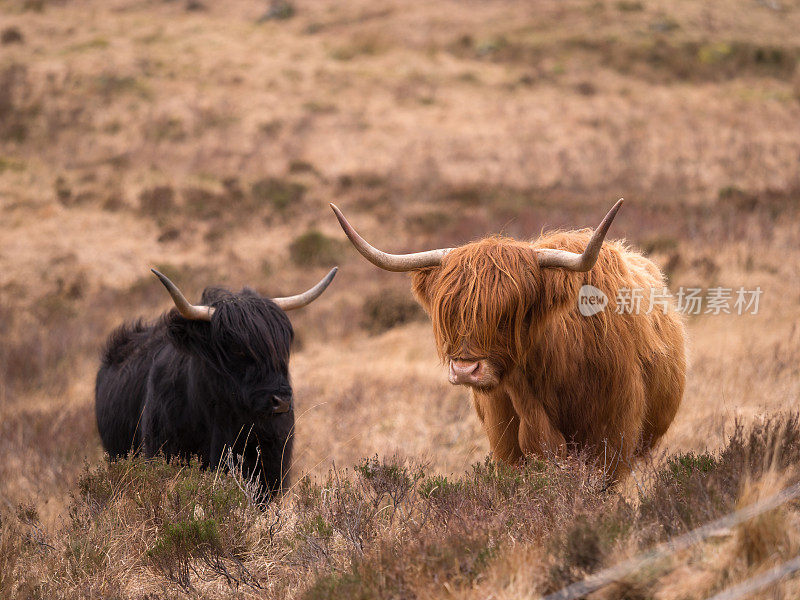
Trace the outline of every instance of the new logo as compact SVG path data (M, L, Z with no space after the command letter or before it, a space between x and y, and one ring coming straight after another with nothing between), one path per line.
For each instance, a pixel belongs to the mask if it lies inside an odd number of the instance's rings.
M590 285L585 285L580 288L578 299L578 306L580 313L584 316L591 316L603 311L608 303L608 297L599 289Z

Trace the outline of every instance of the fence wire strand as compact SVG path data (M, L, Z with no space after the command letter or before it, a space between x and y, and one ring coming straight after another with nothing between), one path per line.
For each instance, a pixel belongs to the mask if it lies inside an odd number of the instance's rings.
M794 573L800 570L800 555L791 560L775 567L750 579L707 599L708 600L739 600L765 588L786 576Z
M640 568L645 564L685 549L716 534L721 530L728 529L757 516L774 509L800 496L800 483L797 483L769 497L660 544L648 551L612 567L602 570L579 582L574 583L558 591L543 597L542 600L574 600L621 579ZM727 596L716 597L712 600L730 600ZM732 596L729 598L740 598L743 596Z

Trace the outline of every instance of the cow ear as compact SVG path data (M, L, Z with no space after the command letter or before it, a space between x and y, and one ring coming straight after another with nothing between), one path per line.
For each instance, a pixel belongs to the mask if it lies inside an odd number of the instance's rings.
M557 314L567 305L573 301L577 307L577 298L582 279L575 276L575 273L562 269L545 268L541 270L543 287L539 300L539 309L542 314Z
M196 352L206 346L210 328L210 323L203 321L198 321L185 319L177 310L173 309L165 316L167 336L169 340L178 350L191 353Z
M436 275L441 270L437 267L433 267L414 271L412 277L412 290L415 297L425 311L429 314L432 302L432 291Z
M210 305L223 297L232 295L227 290L220 288L211 286L205 288L202 294L200 304L206 305Z

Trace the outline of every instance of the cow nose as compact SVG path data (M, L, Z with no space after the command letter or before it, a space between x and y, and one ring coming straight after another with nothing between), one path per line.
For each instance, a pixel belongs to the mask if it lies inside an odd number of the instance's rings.
M293 408L293 399L289 398L288 400L276 395L272 395L273 407L273 414L277 414L290 412Z
M472 361L450 360L449 367L449 381L454 385L466 383L474 383L478 379L480 371L480 361Z

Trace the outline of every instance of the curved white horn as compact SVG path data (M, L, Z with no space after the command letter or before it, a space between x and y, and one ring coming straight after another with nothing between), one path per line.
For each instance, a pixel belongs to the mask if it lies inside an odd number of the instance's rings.
M390 254L377 249L364 240L355 230L346 219L338 207L331 203L330 205L345 233L355 247L368 261L385 270L395 272L403 272L440 265L443 258L452 248L446 248L408 254Z
M338 267L333 267L323 279L310 289L300 294L292 296L271 299L283 310L287 311L299 308L307 305L315 300L322 294L332 281L338 271Z
M596 262L605 237L612 222L624 202L621 197L606 215L592 236L583 253L579 254L563 250L549 249L535 249L536 254L539 265L543 268L554 268L559 267L574 271L585 272L590 270Z
M150 269L159 279L166 288L173 300L177 309L182 316L189 320L193 320L210 321L215 309L212 307L201 305L194 305L190 304L183 294L171 280L155 269Z

